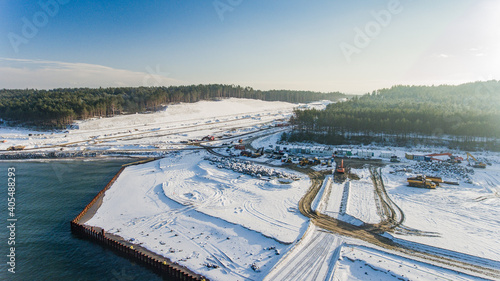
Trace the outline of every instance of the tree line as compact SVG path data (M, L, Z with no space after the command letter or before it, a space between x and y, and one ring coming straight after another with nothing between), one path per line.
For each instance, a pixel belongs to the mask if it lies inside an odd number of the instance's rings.
M173 86L167 87L132 87L110 88L79 88L46 90L26 89L6 89L0 90L0 118L25 125L54 128L62 128L70 124L75 120L96 117L104 117L130 113L140 113L159 110L169 104L183 102L190 103L205 100L232 98L240 98L257 99L267 101L281 101L293 103L305 103L320 100L337 100L346 96L340 92L323 93L308 91L276 90L265 91L255 90L250 87L244 87L232 85L211 84L207 85Z
M296 110L292 120L295 130L289 137L295 140L311 140L327 142L344 142L350 139L388 139L407 140L448 136L451 141L458 142L488 142L500 138L500 81L488 81L463 84L456 86L445 85L437 86L407 86L399 85L388 89L384 89L353 98L345 102L330 104L324 111L314 110Z

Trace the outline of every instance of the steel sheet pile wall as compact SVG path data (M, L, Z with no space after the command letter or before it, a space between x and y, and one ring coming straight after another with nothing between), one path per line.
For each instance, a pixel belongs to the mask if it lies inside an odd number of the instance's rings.
M203 276L196 275L185 268L171 263L167 258L157 258L147 254L147 250L143 249L139 250L133 247L106 236L104 230L100 231L95 230L94 228L80 223L80 221L85 214L92 208L94 204L104 196L105 191L107 191L127 166L141 164L154 160L149 159L148 161L141 161L123 166L115 176L110 181L93 199L82 211L81 213L70 222L71 226L71 230L73 234L95 241L106 247L110 248L129 258L150 268L159 273L164 277L171 279L186 281L197 280L197 281L206 280Z

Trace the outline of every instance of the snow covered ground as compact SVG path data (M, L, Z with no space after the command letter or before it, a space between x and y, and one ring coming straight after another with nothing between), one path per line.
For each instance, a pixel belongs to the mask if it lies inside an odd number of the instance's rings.
M308 222L297 210L297 202L310 185L309 179L302 175L300 180L289 183L281 183L277 180L266 181L225 169L218 168L204 159L206 152L180 152L144 165L128 167L106 193L102 205L96 214L87 224L104 228L107 232L114 233L161 254L214 280L237 280L246 279L261 280L279 259L282 252L287 252L290 245L300 238L306 229ZM220 267L215 269L204 266L208 264ZM252 264L261 269L257 271L251 268Z
M353 238L341 236L321 229L311 223L303 238L274 267L264 280L411 280L483 280L482 278L471 275L459 273L447 267L442 267L419 258L415 259L396 251L387 250ZM367 170L355 169L356 173L360 176L360 181L352 180L342 184L333 182L332 177L327 177L312 205L313 209L319 212L344 221L359 225L361 220L344 213L346 210L359 208L359 218L375 222L379 221L373 199L374 193L373 187L368 187L371 181ZM397 242L414 248L418 250L445 256L453 256L467 262L486 265L492 268L500 266L498 259L490 261L484 259L484 254L480 254L476 257L439 248L406 242L409 236L400 235ZM483 245L487 249L496 251L498 245L492 243ZM452 240L464 246L468 245L467 240ZM359 193L360 196L354 196L351 192ZM495 227L490 226L489 229L495 231ZM454 239L454 237L447 237L443 239ZM345 196L353 196L351 200ZM351 186L358 186L357 190ZM455 250L457 247L448 247Z
M366 169L352 169L351 172L359 176L360 180L351 180L349 183L348 202L346 210L347 214L365 223L375 224L380 222L380 217L377 212L377 208L374 199L375 190L368 170Z
M349 180L344 183L338 183L331 181L322 195L325 202L325 206L322 213L339 220L347 222L351 224L360 226L364 223L368 223L375 224L380 222L380 217L377 212L374 199L374 188L367 170L363 169L353 169L354 172L361 176L360 180Z
M149 164L128 169L127 175L120 178L106 195L104 205L88 224L99 226L142 245L213 279L220 280L250 279L255 280L435 280L476 280L474 276L464 275L437 265L374 246L362 241L324 231L311 224L297 210L298 202L311 184L303 174L300 181L285 184L275 180L261 179L220 168L204 159L206 152L182 152ZM443 184L434 190L407 187L406 176L415 175L400 168L413 166L416 162L404 159L400 164L390 164L382 169L383 180L389 196L402 210L405 216L404 227L421 231L438 233L438 237L388 233L384 235L403 245L421 251L456 257L463 261L497 268L500 264L499 215L500 166L495 155L490 154L481 156L493 163L484 170L476 170L471 176L472 184L462 182L457 186ZM356 225L366 223L375 224L381 221L375 202L374 188L367 168L350 170L361 179L337 183L328 177L313 204L313 208L334 218ZM251 145L264 147L279 140L278 133L256 139ZM434 176L450 177L450 172L435 172ZM396 155L417 152L393 149ZM386 151L385 147L371 147L375 152ZM136 204L136 208L129 209L126 204ZM217 265L216 270L206 265ZM115 195L120 189L123 195Z
M386 188L390 196L403 211L405 215L404 225L419 230L439 233L439 237L416 236L394 234L396 238L420 243L493 260L500 261L500 202L500 164L495 164L483 170L477 169L472 177L473 184L461 182L459 186L442 184L434 190L407 187L406 175L390 174L391 167L384 168L384 180Z
M312 281L319 280L330 280L333 278L335 265L338 259L343 239L342 237L326 232L322 231L312 223L307 232L299 243L285 256L279 262L267 276L264 280L301 280L305 281L308 280Z
M468 275L458 274L454 271L418 261L402 257L396 254L380 249L354 244L344 244L341 249L339 254L339 258L335 266L334 277L326 280L378 280L382 281L391 280L482 280L484 279Z
M328 232L315 226L298 211L298 202L307 191L311 183L307 176L282 168L266 167L295 175L301 179L295 181L249 175L222 168L205 158L214 156L191 145L198 150L168 153L166 158L138 166L128 167L108 191L98 212L87 224L101 227L126 239L141 245L214 280L436 280L475 280L472 276L464 275L397 252L379 248L362 241ZM477 169L467 177L450 171L440 171L403 158L406 153L423 155L442 152L448 149L432 147L402 148L370 146L335 146L332 150L372 151L377 159L385 152L399 156L403 162L394 165L384 158L385 167L381 170L385 187L390 198L402 209L405 219L402 226L426 233L437 233L437 237L405 234L403 230L384 234L395 241L410 248L446 256L454 256L466 262L500 268L500 153L474 152L475 156L490 164L485 170ZM0 128L1 150L13 145L23 145L40 150L105 150L109 151L175 149L187 146L186 141L212 135L226 138L209 144L216 145L237 140L245 133L254 148L275 146L284 128L272 126L286 120L297 105L279 102L268 102L240 99L170 105L162 112L112 117L78 122L77 127L66 132L37 132L26 129ZM369 169L354 169L350 171L361 179L337 183L327 177L312 207L320 213L356 225L380 223L380 219ZM422 172L460 182L458 186L443 184L434 190L407 187L406 178ZM258 162L280 165L280 161L263 157L254 159ZM299 107L323 109L328 102L319 102ZM454 155L465 156L463 151L451 151ZM224 154L225 148L214 151ZM465 169L466 162L459 165Z
M395 233L384 234L395 241L410 248L449 257L456 257L460 260L493 268L500 269L500 185L500 154L489 152L474 152L475 156L490 164L486 169L473 169L467 166L467 161L457 165L457 170L451 166L442 165L443 169L435 169L439 164L431 164L404 159L405 153L422 155L447 151L445 148L421 147L413 149L370 146L337 146L352 150L373 151L376 158L384 152L389 152L400 157L403 162L395 164L385 159L386 167L382 169L383 181L389 196L403 211L405 219L403 223L403 228L416 230L421 235L411 235L397 229ZM400 278L405 280L428 279L470 280L476 278L471 276L456 275L456 272L434 266L423 266L421 262L410 260L411 267L407 265L408 257L397 257L398 253L387 253L381 249L377 250L377 257L382 256L381 261L370 259L375 254L366 255L367 249L356 246L349 249L359 254L357 259L348 254L344 247L341 252L347 258L343 259L341 255L333 280L387 280ZM359 176L359 180L350 179L345 183L336 183L332 181L323 185L312 207L334 218L356 225L367 223L375 224L381 221L376 206L374 189L369 169L352 169L351 172ZM305 256L308 251L303 245L316 246L309 241L321 241L327 239L336 246L338 240L331 238L318 238L326 234L314 234L308 233L298 245L287 256L287 262L280 261L281 269L272 271L268 279L283 279L294 274L298 265L292 265L298 260L305 262ZM445 180L459 182L459 186L442 184L434 190L414 188L407 186L406 178L420 173L441 177ZM317 263L309 262L306 280L318 272L331 272L325 269L327 257L319 254L310 254L311 261L315 255ZM254 141L254 145L266 147L279 139L279 135L272 135ZM392 270L393 265L382 268L380 263L396 260L402 271ZM463 151L452 151L454 155L465 156ZM321 279L328 280L330 275L322 275ZM325 255L331 255L334 250L330 249ZM363 244L358 242L349 242L354 245ZM284 266L289 262L291 266Z
M219 101L202 101L195 103L185 103L170 105L163 111L153 113L124 115L107 118L92 119L83 121L77 121L73 129L55 132L49 131L42 132L21 128L0 127L0 141L0 150L4 150L11 146L18 145L26 146L26 149L51 150L62 148L66 150L139 150L160 148L169 149L179 148L178 143L192 139L200 139L207 135L223 136L253 131L271 126L276 122L281 122L290 117L293 109L299 105L283 102L268 102L257 100L232 98Z

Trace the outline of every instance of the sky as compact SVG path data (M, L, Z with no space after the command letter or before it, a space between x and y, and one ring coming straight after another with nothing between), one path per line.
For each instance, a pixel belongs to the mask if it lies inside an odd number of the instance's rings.
M306 90L360 94L401 84L414 85L458 84L467 82L500 79L500 0L367 0L363 1L247 0L180 0L176 1L88 0L1 0L0 8L0 88L35 88L42 89L74 87L161 86L219 83L247 86L262 90L277 89Z

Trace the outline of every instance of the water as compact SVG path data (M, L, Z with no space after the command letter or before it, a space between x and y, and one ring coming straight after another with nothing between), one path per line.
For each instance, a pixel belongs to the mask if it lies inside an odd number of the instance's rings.
M71 234L69 222L78 214L119 170L121 165L131 160L109 160L105 161L0 162L0 280L162 280L159 276L145 268L117 255L113 252L87 240L77 238ZM16 274L8 272L8 257L10 250L7 243L10 232L7 228L8 208L7 172L9 167L16 167L16 204L15 215L17 219L15 233Z

